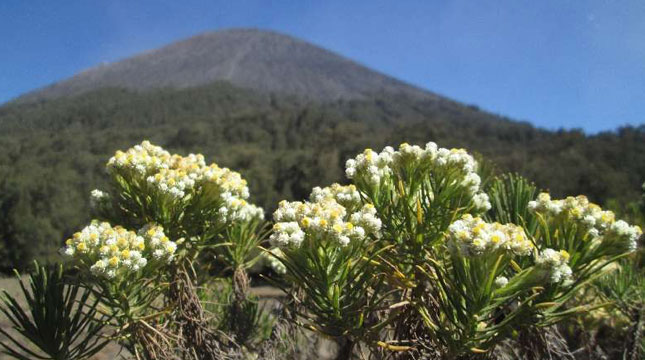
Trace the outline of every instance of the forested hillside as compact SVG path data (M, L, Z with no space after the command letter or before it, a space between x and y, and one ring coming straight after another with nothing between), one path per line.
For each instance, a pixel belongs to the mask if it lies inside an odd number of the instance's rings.
M30 258L51 255L67 235L89 220L88 194L90 190L102 187L104 164L117 149L125 149L146 138L177 153L202 152L211 161L237 169L249 180L254 200L270 212L280 199L304 198L313 186L344 180L343 169L345 160L367 147L378 149L387 144L436 142L445 147L467 147L480 153L503 171L518 171L558 195L585 193L594 201L602 203L610 199L625 201L637 199L645 176L645 128L621 128L614 132L588 136L579 131L550 132L489 114L455 102L402 95L375 94L368 99L312 102L299 98L242 90L223 82L207 86L180 90L168 89L137 93L121 89L103 89L78 96L27 104L10 104L0 108L0 256L2 269L25 266Z

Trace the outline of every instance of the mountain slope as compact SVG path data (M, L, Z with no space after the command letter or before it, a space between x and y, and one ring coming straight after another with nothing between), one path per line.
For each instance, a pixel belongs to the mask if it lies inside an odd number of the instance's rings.
M68 79L22 96L19 100L28 101L76 95L89 91L107 87L119 87L135 90L146 90L160 88L183 88L199 86L218 81L227 81L239 87L268 92L296 95L315 100L349 99L364 98L375 93L396 93L422 97L437 97L432 94L372 70L327 50L289 36L267 31L247 29L236 29L202 34L164 47L113 63L92 68Z

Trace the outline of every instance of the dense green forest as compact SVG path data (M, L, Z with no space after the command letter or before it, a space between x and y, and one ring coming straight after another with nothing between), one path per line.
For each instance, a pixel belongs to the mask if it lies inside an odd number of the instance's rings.
M386 144L435 142L445 147L465 147L478 152L502 171L515 171L535 180L538 185L558 196L583 193L597 203L627 203L639 200L645 175L645 126L620 128L615 131L589 136L578 130L552 132L490 114L458 103L441 100L410 98L400 95L376 94L368 100L343 100L321 103L308 102L294 97L261 94L217 82L210 86L180 90L161 90L139 93L118 89L105 89L74 97L28 104L10 103L0 109L0 269L6 270L28 264L28 259L50 257L67 236L89 220L88 191L103 186L104 163L118 149L125 149L146 138L177 153L201 152L211 161L240 171L249 181L254 200L270 212L279 200L303 198L313 186L343 181L344 161L366 147L380 149Z

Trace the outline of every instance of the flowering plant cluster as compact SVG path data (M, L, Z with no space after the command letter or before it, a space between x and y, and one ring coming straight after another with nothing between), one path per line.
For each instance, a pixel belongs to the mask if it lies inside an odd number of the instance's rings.
M92 274L110 279L117 277L125 277L149 266L157 268L155 265L167 264L171 262L177 247L176 243L170 240L164 233L162 227L155 225L148 225L139 230L139 232L129 231L119 226L112 227L109 223L95 220L92 223L66 241L66 245L62 250L63 254L72 258L84 267L88 268Z
M543 219L550 224L552 228L561 228L569 231L576 230L575 236L591 244L590 252L599 253L605 255L619 255L626 252L634 252L637 247L637 241L643 233L638 225L631 226L623 220L616 220L613 212L606 210L602 210L600 206L590 202L585 196L569 197L562 199L552 200L548 193L540 193L537 199L528 203L529 211Z
M249 192L246 180L238 173L227 168L220 167L216 164L207 165L202 154L191 154L186 157L171 153L144 140L140 145L136 145L124 152L119 150L107 163L107 169L112 178L120 197L115 205L123 211L130 214L144 211L157 222L164 224L173 224L173 229L179 225L190 225L175 223L180 219L193 222L192 226L198 225L204 233L207 227L211 229L210 237L219 232L226 226L236 222L243 222L263 219L264 213L262 209L248 202ZM109 195L99 190L95 190L92 197L95 204L105 203ZM198 212L206 208L208 214ZM206 215L196 219L195 214Z
M335 183L329 187L313 189L308 201L281 202L273 215L275 222L270 240L272 246L270 263L277 273L284 273L291 283L300 284L311 296L299 299L312 317L306 319L308 327L336 336L343 333L361 331L361 326L355 326L356 322L368 313L362 304L357 304L356 299L371 297L369 293L375 284L368 265L374 250L375 242L380 236L381 221L376 215L376 208L370 204L362 204L360 196L354 185L344 186Z
M249 197L249 193L246 181L238 173L225 168L221 168L215 164L207 166L202 154L191 154L185 157L176 154L172 155L161 147L153 145L147 141L143 141L140 145L136 145L125 152L119 151L108 161L107 168L110 173L120 173L129 172L137 174L159 191L176 198L183 198L198 185L211 184L219 188L221 194L227 193L233 196L245 199Z
M232 283L236 296L230 304L221 304L220 312L232 314L224 317L240 342L249 337L249 331L241 325L265 317L248 294L248 277L246 272L261 256L258 246L263 239L263 210L248 202L249 194L247 183L238 172L213 164L207 165L202 154L184 156L173 154L146 141L125 151L117 151L105 165L111 181L111 191L95 190L91 192L90 203L98 218L71 237L61 251L79 271L80 279L109 311L118 329L116 336L137 358L167 358L175 354L188 358L193 357L201 358L213 357L219 340L211 337L210 345L178 343L173 333L184 333L188 339L203 339L209 336L202 307L194 286L198 281L196 268L210 269L219 284ZM204 266L198 262L209 258L214 259ZM173 319L165 324L161 319Z
M496 178L485 192L477 161L463 149L444 149L431 142L424 147L402 143L397 150L388 146L379 153L369 149L346 162L346 175L352 184L345 186L335 184L327 188L314 188L307 202L281 202L274 214L275 225L271 237L273 260L298 295L303 324L312 329L342 339L341 344L365 343L377 350L410 352L412 357L423 354L424 349L433 349L446 358L458 358L479 353L489 353L509 334L551 324L592 307L586 306L566 309L568 302L581 286L600 273L605 266L633 251L642 232L580 196L552 201L546 192L535 197L535 189L520 177ZM359 285L346 279L356 263L360 268ZM360 253L347 251L359 247Z
M551 283L557 283L561 281L570 279L572 275L572 270L568 265L568 261L570 257L569 253L565 250L558 251L548 248L541 252L535 261L538 268L544 271Z
M450 186L466 197L471 206L478 210L487 210L491 207L487 195L480 191L481 180L476 171L478 165L474 158L463 149L454 149L438 148L434 142L428 142L425 147L403 143L396 152L391 146L385 147L379 154L369 149L346 162L346 176L364 190L368 196L383 186L393 185L398 187L400 182L407 186L409 190L414 190L415 197L428 196L425 200L429 201L446 187ZM423 195L424 190L429 192Z
M305 238L309 239L313 238L344 247L353 242L363 242L367 236L378 237L382 221L375 216L376 210L371 204L361 205L358 193L353 185L345 186L335 184L327 188L315 188L310 196L311 201L301 202L292 202L282 201L274 214L275 224L270 238L272 245L279 247L300 246Z
M469 214L465 214L461 219L454 222L448 228L447 244L450 250L457 252L461 255L470 257L480 255L484 253L493 253L508 252L516 255L525 256L530 254L534 247L533 243L528 239L522 227L513 224L487 223L479 217L474 217Z

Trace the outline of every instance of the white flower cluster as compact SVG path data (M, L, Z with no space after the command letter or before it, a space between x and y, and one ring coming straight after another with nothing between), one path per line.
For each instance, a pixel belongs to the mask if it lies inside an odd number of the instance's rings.
M215 186L221 193L228 193L243 199L247 199L249 196L249 191L246 180L238 173L227 168L220 168L217 164L212 164L202 168L200 168L200 180L203 180L205 184L210 184Z
M501 288L507 285L509 281L507 277L501 276L499 276L495 278L494 282L496 286L497 287Z
M336 183L328 187L323 188L319 187L314 188L310 196L310 201L319 203L331 199L336 201L346 208L355 208L361 205L361 198L359 193L354 185L343 186Z
M149 224L138 230L138 235L147 240L149 251L155 259L165 259L172 260L177 247L176 243L172 241L166 236L162 227L155 224Z
M249 221L253 219L264 219L264 209L249 203L245 199L233 195L229 192L225 192L220 195L220 197L223 201L223 205L218 210L218 214L219 216L218 221L222 222L241 221Z
M133 231L129 231L119 226L112 227L109 223L94 220L85 228L66 241L66 246L60 251L65 255L73 258L89 268L92 274L99 276L104 276L111 279L123 275L140 270L153 261L160 263L168 263L172 260L177 245L165 236L161 227L153 225L146 226L138 234Z
M490 202L490 200L487 194L483 192L480 192L472 196L473 203L475 208L481 211L486 211L490 210L492 206Z
M391 156L392 160L392 163L401 166L412 164L424 159L428 159L432 160L432 157L436 155L437 147L435 143L429 142L424 149L417 145L410 145L406 143L400 144L398 151L393 151Z
M350 215L350 220L353 225L357 225L354 231L358 231L361 228L378 238L380 237L380 230L382 225L382 221L378 218L376 208L371 204L365 204L360 210Z
M373 186L380 184L383 179L401 171L408 171L412 168L419 168L427 175L435 171L458 174L459 181L453 184L465 188L471 196L476 209L485 211L491 208L488 196L480 190L481 180L476 171L478 165L474 158L463 149L454 149L438 148L434 142L428 142L424 148L416 145L410 145L406 143L401 144L396 152L392 147L385 147L381 153L377 153L368 148L355 158L346 161L346 176L350 179L360 179Z
M95 209L96 208L109 200L109 194L98 189L95 189L91 191L90 198L90 204L91 208Z
M635 226L631 226L623 220L618 220L610 225L603 237L603 243L608 246L613 248L615 252L621 253L624 252L632 252L636 250L638 245L638 239L642 236L642 231L640 227L636 225Z
M599 206L588 201L586 197L582 195L575 197L570 196L564 199L560 199L552 200L548 193L539 193L537 200L529 202L528 208L531 212L567 220L573 220L581 224L590 229L595 227L599 232L607 229L615 220L615 216L613 212L609 211L603 211Z
M349 179L353 179L358 176L366 180L369 184L376 185L380 183L382 178L388 177L391 173L390 165L392 161L393 148L388 146L381 153L377 153L370 149L366 149L363 153L358 155L355 159L349 159L346 163L346 175Z
M170 167L173 168L185 169L189 172L195 172L200 169L206 167L205 159L202 154L190 154L186 157L175 154L173 154L170 159Z
M160 190L171 195L176 198L183 198L188 190L193 188L195 184L195 178L197 177L197 173L188 173L184 170L174 169L162 169L154 175L148 176L147 182L155 186Z
M136 145L125 152L121 151L117 151L114 156L110 158L107 164L108 171L113 171L117 169L124 168L133 170L143 175L159 169L168 168L171 159L171 155L161 147L153 145L148 141L143 141L140 145Z
M370 203L361 207L356 211L351 212L336 199L340 197L341 201L355 205L351 200L353 196L349 187L331 186L333 188L317 189L311 194L312 202L291 202L281 201L278 208L274 213L274 219L276 223L273 228L273 233L270 238L271 242L274 246L281 247L293 246L298 247L306 237L328 240L341 246L346 246L352 241L361 241L368 236L378 237L381 226L381 221L376 215L376 210Z
M508 251L517 255L529 255L535 246L532 243L527 237L522 227L512 224L486 223L481 218L466 214L461 219L454 222L448 228L447 244L450 249L466 256L476 256L485 254L500 250Z
M270 238L271 243L275 246L285 247L290 246L299 247L303 240L305 236L305 232L299 226L298 222L292 221L286 222L279 222L273 225L273 232Z
M240 174L227 168L221 168L216 164L206 165L203 154L190 154L184 157L176 154L171 155L160 147L152 145L147 140L125 152L119 151L109 160L107 167L109 172L117 172L123 169L129 170L134 169L136 174L143 176L148 184L162 193L170 195L173 199L182 199L191 193L207 194L218 197L222 204L219 210L220 217L219 221L224 222L238 220L247 220L253 218L263 218L264 214L263 210L254 205L248 203L249 191L246 180L242 178Z
M564 250L557 251L553 249L548 248L539 253L535 262L538 269L545 272L548 277L548 280L553 283L557 283L562 281L566 281L570 279L572 275L572 270L568 265L568 261L570 256L568 252Z
M586 231L593 238L599 242L614 246L617 249L623 249L627 252L635 251L637 245L637 241L642 234L642 230L637 226L631 226L622 220L616 221L613 211L604 211L597 205L588 201L585 196L569 197L562 199L553 200L548 193L539 193L537 200L529 202L528 209L533 213L540 214L556 221L572 221Z

